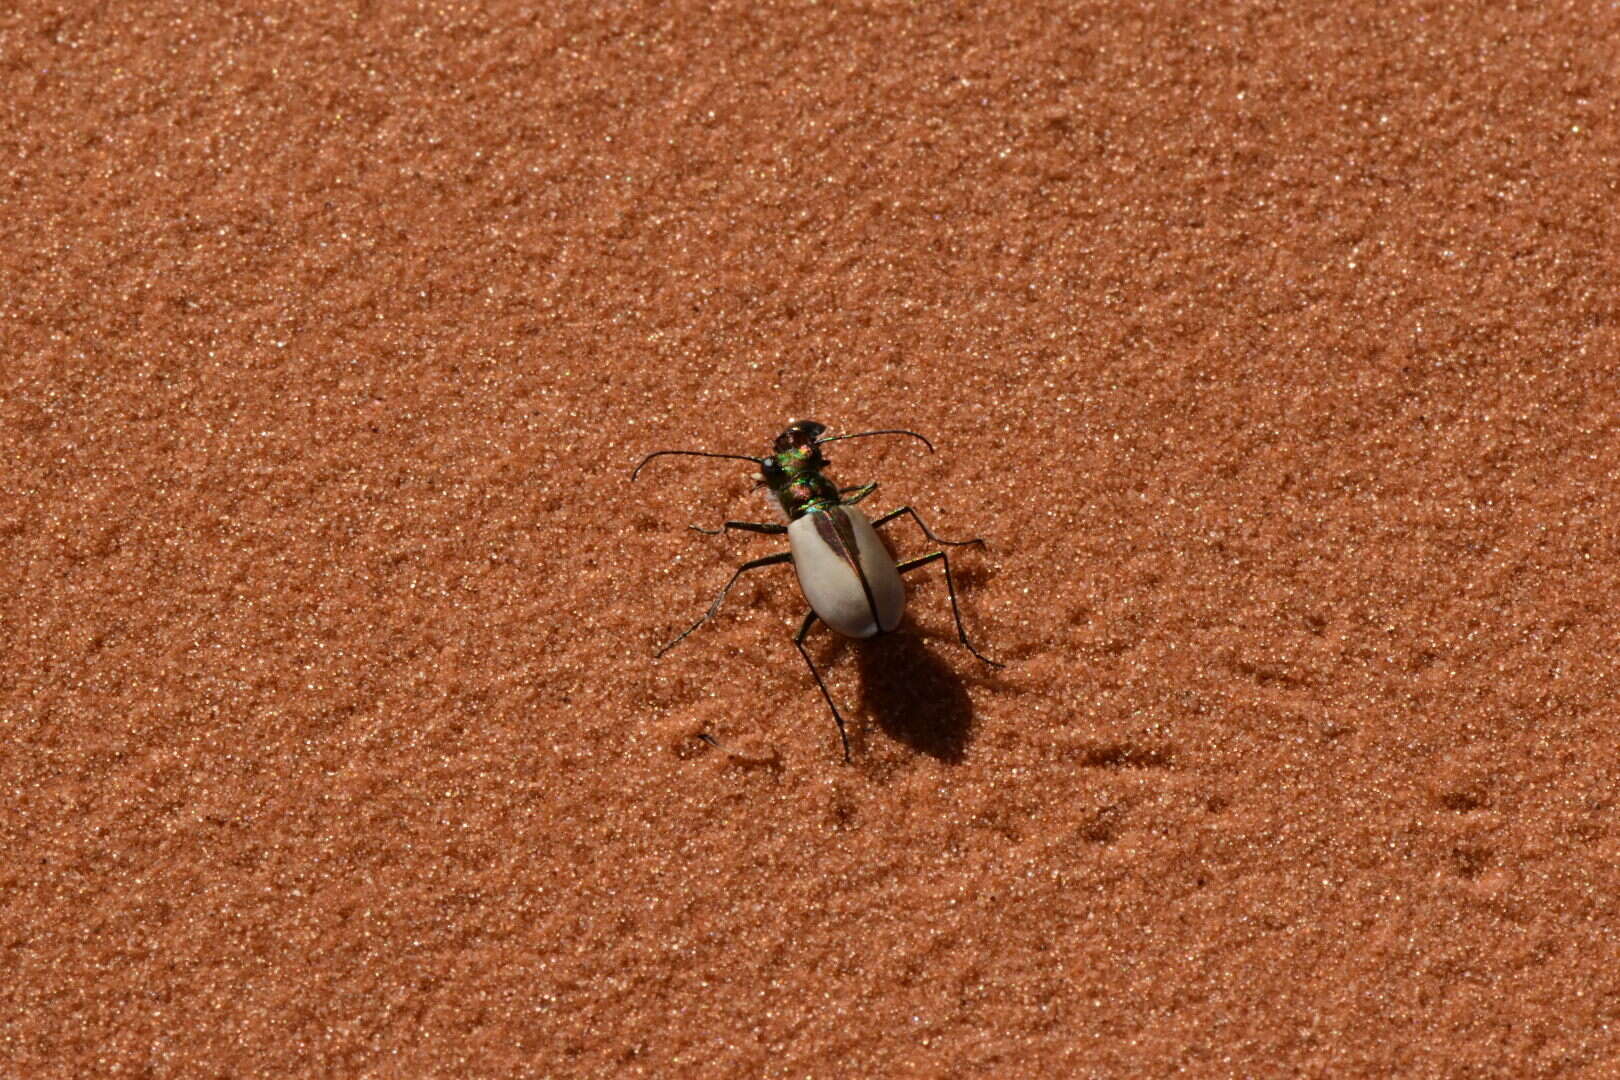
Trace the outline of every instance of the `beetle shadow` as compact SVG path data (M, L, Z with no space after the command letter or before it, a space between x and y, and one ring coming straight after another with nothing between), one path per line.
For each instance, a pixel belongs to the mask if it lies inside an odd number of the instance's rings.
M861 682L861 705L887 735L914 749L951 765L962 761L972 730L972 706L965 687L949 665L928 648L912 628L863 641L856 651Z

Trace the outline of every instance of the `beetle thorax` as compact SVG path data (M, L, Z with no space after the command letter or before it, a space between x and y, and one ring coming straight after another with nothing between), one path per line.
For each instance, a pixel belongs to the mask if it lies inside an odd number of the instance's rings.
M795 520L807 513L837 505L840 500L836 486L817 470L786 476L781 483L771 485L772 492L785 515L791 520Z
M838 505L840 501L837 486L825 476L826 460L813 442L789 442L784 435L774 452L762 462L761 479L769 488L785 515L793 521L812 511Z

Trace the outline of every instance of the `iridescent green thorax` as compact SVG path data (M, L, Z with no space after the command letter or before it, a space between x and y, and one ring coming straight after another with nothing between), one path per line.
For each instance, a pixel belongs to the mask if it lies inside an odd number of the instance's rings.
M827 429L814 421L798 421L791 425L777 437L771 454L762 461L761 476L791 521L814 511L827 509L840 503L838 488L822 473L828 464L815 442Z
M791 521L813 511L827 509L841 502L837 486L821 472L828 464L816 449L812 448L779 452L768 459L763 474L768 485Z

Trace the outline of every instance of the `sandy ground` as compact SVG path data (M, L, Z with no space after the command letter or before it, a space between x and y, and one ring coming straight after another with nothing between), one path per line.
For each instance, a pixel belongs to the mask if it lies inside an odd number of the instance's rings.
M0 1074L7 1077L960 1076L1614 1076L1620 1047L1620 830L1616 829L1620 537L1620 12L1611 4L1050 4L291 6L261 15L176 3L12 7L0 21ZM937 444L875 438L828 447L840 483L881 482L870 509L914 505L939 535L989 541L953 556L965 624L1000 672L959 647L941 575L920 571L905 636L863 646L812 638L856 744L852 765L790 639L804 605L785 566L746 576L715 620L655 662L741 561L782 550L776 537L702 537L685 526L766 515L745 462L668 458L629 483L635 461L660 447L756 454L795 416L847 431L907 426ZM901 555L931 548L905 521L890 529Z

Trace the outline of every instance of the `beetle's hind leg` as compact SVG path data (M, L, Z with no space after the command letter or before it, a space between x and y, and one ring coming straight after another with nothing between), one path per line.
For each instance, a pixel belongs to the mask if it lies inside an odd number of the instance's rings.
M750 570L791 561L791 552L782 552L777 554L750 561L739 566L702 617L691 626L658 650L655 654L655 659L663 655L716 614L729 590L743 573Z
M844 721L831 696L804 643L808 634L819 618L812 609L805 617L794 639L794 643L804 659L833 716L841 739L845 764L851 761L850 745Z
M952 612L961 643L978 659L991 667L1000 668L1004 665L985 656L976 649L969 639L962 621L948 555L943 551L936 551L898 565L899 573L904 574L938 560L943 564ZM970 543L975 541L966 541L960 543Z
M933 542L950 546L978 545L983 546L985 542L982 538L972 538L967 540L957 541L947 540L934 535L912 506L906 505L895 509L881 516L872 522L874 527L880 527L904 514L909 514L926 536Z

